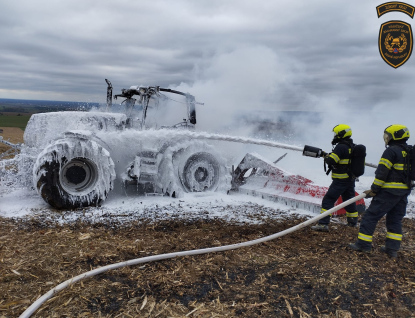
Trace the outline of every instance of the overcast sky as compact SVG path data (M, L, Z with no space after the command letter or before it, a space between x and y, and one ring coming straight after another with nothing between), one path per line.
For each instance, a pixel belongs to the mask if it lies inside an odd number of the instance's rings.
M392 68L381 59L377 43L380 24L396 18L412 24L413 19L402 13L388 13L378 19L375 8L383 1L337 0L284 0L280 1L210 0L95 1L87 0L63 0L57 1L35 0L3 1L0 12L0 68L0 98L13 98L82 101L105 101L105 78L111 79L115 92L132 85L155 85L174 87L185 84L191 89L200 85L215 86L219 93L226 91L230 98L240 99L257 92L264 94L264 101L276 102L292 107L306 107L323 99L329 102L345 102L358 107L388 102L408 102L405 98L414 94L408 91L414 87L415 56L399 69Z

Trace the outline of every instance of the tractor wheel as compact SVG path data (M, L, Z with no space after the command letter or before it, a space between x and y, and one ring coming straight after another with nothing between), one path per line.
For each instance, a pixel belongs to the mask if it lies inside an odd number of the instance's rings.
M192 155L187 159L179 176L181 180L183 186L186 192L201 192L205 191L214 190L217 188L220 177L220 165L218 161L212 154L205 152L200 152Z
M52 206L58 209L71 209L90 206L97 206L106 199L108 193L112 190L115 177L114 164L107 150L92 140L78 139L71 138L59 140L49 146L39 155L34 168L34 183L38 191L44 200Z
M163 154L159 167L159 171L157 185L157 191L170 196L178 198L182 196L185 192L224 191L229 191L231 184L231 175L225 159L216 148L211 145L199 140L194 140L178 143L167 148Z

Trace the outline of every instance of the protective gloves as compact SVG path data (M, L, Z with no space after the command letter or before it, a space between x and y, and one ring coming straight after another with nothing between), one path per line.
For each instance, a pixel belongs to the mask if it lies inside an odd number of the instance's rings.
M376 196L376 193L371 190L367 190L362 192L366 194L366 198L368 198Z
M326 158L329 156L329 153L327 153L323 151L321 151L321 157Z

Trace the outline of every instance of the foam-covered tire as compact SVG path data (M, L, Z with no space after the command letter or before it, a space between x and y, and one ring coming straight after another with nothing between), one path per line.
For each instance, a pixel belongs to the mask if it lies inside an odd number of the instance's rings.
M34 167L34 184L42 198L53 207L59 209L71 209L92 206L98 206L105 200L108 194L112 189L115 176L114 164L108 151L100 145L94 141L86 139L69 138L59 140L48 146L38 157Z
M159 171L157 183L157 191L170 196L178 198L182 197L185 192L197 192L214 191L227 192L231 187L231 174L224 158L215 147L200 140L189 140L172 145L165 150L159 165Z
M227 168L226 161L215 147L202 141L192 141L185 144L178 144L172 159L176 177L180 184L184 192L224 191L230 189L230 173Z
M217 188L220 177L220 165L218 161L215 156L210 153L204 152L199 152L191 155L186 161L180 173L180 177L183 186L186 192L199 192L215 190Z

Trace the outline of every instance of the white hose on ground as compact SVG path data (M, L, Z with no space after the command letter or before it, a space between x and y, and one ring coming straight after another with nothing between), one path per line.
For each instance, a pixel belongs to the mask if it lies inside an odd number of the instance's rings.
M366 197L365 192L338 205L306 221L283 231L258 239L250 241L234 244L216 247L163 254L145 257L122 262L109 265L95 269L72 278L60 284L39 298L18 317L23 318L29 317L46 301L63 289L83 279L97 275L110 270L143 263L163 260L177 257L203 254L215 252L219 252L231 250L254 245L269 241L293 232L305 227L333 213L350 204Z
M11 141L6 140L5 141L1 135L0 137L0 143L6 144L6 145L10 146L15 149L20 149L22 148L22 144L20 143L16 144L9 142Z

